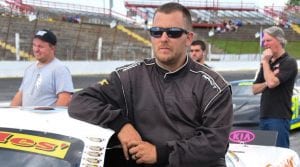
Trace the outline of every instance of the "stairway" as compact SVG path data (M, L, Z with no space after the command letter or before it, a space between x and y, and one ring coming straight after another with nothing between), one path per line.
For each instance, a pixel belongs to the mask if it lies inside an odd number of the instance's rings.
M132 37L138 41L142 42L143 43L147 46L151 46L151 42L148 40L144 38L138 34L126 28L122 25L117 25L117 29L123 32Z
M0 47L9 51L14 54L15 54L17 50L16 49L15 47L11 45L4 42L5 41L0 40ZM33 55L30 54L24 51L20 50L19 55L21 56L19 57L27 60L31 60L33 59Z
M299 34L300 34L300 26L295 24L291 24L292 29Z

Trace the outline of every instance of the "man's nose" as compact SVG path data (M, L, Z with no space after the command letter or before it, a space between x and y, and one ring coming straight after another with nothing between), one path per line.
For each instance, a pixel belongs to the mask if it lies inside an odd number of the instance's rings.
M38 47L33 47L33 51L36 52L40 50Z
M161 38L161 40L168 40L169 37L168 36L166 32L163 32Z

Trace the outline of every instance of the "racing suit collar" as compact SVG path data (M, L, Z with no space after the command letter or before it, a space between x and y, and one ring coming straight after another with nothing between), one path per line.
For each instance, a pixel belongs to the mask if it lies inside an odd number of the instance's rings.
M168 76L175 76L176 74L176 77L179 72L180 74L180 71L186 71L183 69L187 69L184 67L186 67L190 60L189 61L189 57L187 54L185 63L176 70L171 72L165 69L158 64L156 62L156 64L158 68L157 68L159 73L163 75L164 79L165 78Z

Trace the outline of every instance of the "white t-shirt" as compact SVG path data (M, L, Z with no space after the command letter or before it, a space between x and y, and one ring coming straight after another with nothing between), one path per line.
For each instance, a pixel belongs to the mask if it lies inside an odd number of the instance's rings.
M22 106L54 106L57 100L59 93L64 92L68 92L72 93L74 90L71 73L68 68L61 63L56 57L50 63L42 67L37 67L37 62L32 64L25 70L23 79L21 85L19 89L22 93Z

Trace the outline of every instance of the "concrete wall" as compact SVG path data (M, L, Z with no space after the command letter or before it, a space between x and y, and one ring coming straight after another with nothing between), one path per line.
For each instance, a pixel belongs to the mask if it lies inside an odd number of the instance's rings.
M114 70L118 67L128 64L133 63L133 61L62 61L70 70L72 75L85 75L104 74L108 74ZM258 69L259 65L259 61L223 61L213 62L207 61L207 64L217 71L225 71L248 70L254 70ZM0 78L22 77L25 69L33 62L31 61L0 61Z

